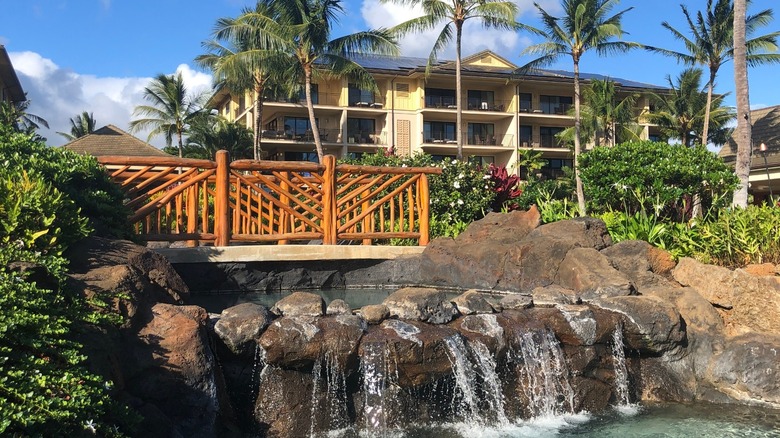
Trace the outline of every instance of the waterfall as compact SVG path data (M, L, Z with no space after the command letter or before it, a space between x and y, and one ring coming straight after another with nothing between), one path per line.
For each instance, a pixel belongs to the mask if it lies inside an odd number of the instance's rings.
M496 364L492 354L485 345L478 341L470 341L467 345L460 336L450 336L444 340L448 350L457 389L461 399L457 410L467 423L485 425L495 422L501 425L505 425L509 423L504 410L504 403L503 392L499 377L496 373ZM484 400L487 409L481 409L479 400ZM488 418L489 414L495 418Z
M515 361L520 383L520 389L527 399L530 413L532 417L547 417L574 413L574 392L568 380L569 374L561 348L553 332L549 330L526 332L517 336L517 347L510 350L510 359Z
M363 380L364 408L365 428L370 431L377 431L381 433L387 429L386 406L387 401L385 396L388 380L387 354L385 342L364 343L360 366Z
M613 353L613 364L615 376L615 387L617 407L622 412L629 413L636 408L630 402L628 372L627 370L622 332L622 325L618 323L613 334L613 343L612 347Z
M336 359L329 351L316 360L312 372L312 398L310 435L314 436L316 431L321 430L326 431L343 429L349 427L350 421L348 416L346 378Z

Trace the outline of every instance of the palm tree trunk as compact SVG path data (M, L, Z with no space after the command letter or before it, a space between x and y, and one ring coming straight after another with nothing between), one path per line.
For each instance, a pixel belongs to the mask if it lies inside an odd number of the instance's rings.
M575 124L574 147L574 165L576 188L576 192L579 211L581 216L585 216L587 213L582 182L580 175L579 162L579 158L581 151L580 133L581 125L580 91L579 72L579 67L578 60L574 59L574 80L575 98L574 102L575 106Z
M253 155L255 160L259 160L262 150L262 130L263 108L263 103L264 81L260 72L255 72L255 77L254 81L255 85L254 89L255 97L255 111L253 123L254 136L253 143Z
M177 129L178 146L179 158L183 158L183 133L181 129Z
M305 93L307 106L312 134L315 144L319 163L323 163L324 153L321 141L318 128L315 117L311 93L311 88L312 66L309 65L304 66L305 80Z
M735 172L741 184L734 193L732 206L746 208L748 199L748 182L752 149L752 129L749 102L749 90L747 66L746 31L746 6L747 0L734 0L734 23L733 27L734 43L734 71L737 106L737 128L735 137L737 145Z
M461 94L462 90L461 75L461 51L462 29L462 22L455 22L456 30L456 131L457 153L457 158L459 161L463 159L462 106L462 99Z
M708 139L710 119L712 101L714 82L715 78L715 74L711 69L708 85L707 101L705 111L705 117L703 127L701 143L705 147L708 143Z

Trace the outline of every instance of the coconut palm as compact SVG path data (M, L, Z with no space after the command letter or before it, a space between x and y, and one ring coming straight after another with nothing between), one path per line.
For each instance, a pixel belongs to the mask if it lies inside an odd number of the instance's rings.
M11 126L15 131L31 133L41 126L49 128L48 122L43 118L28 112L27 110L31 102L27 100L16 102L0 101L0 125Z
M662 133L669 138L678 138L684 146L692 146L702 137L705 119L709 116L711 128L709 134L711 138L719 135L719 130L726 129L726 124L733 119L734 115L731 109L722 105L725 95L715 96L712 102L712 108L707 115L707 93L703 92L701 82L703 73L701 69L690 68L685 70L673 81L671 77L667 76L669 91L662 94L651 93L650 97L657 108L646 116L649 122L658 125Z
M256 160L261 158L262 141L263 97L268 81L273 81L274 73L287 69L283 64L287 60L280 49L285 47L285 41L280 41L274 38L274 33L263 31L272 22L271 1L259 1L254 9L243 9L242 15L255 14L254 18L246 19L222 18L218 20L213 33L213 39L202 43L209 53L197 57L196 62L212 70L216 87L224 87L232 93L244 93L251 90L254 99L253 114L253 130L255 134L253 142L253 155Z
M202 115L202 106L206 98L205 94L190 95L187 90L181 72L174 75L167 75L161 74L154 78L144 90L144 98L152 104L136 106L133 114L142 118L130 121L130 131L136 132L146 129L151 129L147 141L158 135L163 135L167 146L171 146L175 135L178 141L179 157L183 156L183 138L193 120Z
M95 131L96 123L92 113L84 111L82 113L70 119L71 127L70 133L58 132L57 133L65 138L69 141L72 141L76 139L87 135Z
M227 150L231 159L251 159L253 155L253 138L252 131L238 123L232 122L220 116L204 116L194 120L190 127L189 134L183 149L183 157L214 160L217 150ZM177 152L172 148L164 148L166 153Z
M735 138L737 143L737 150L735 168L736 175L741 183L733 195L733 206L746 208L748 199L748 186L752 148L752 123L750 116L748 77L747 67L750 62L750 46L746 39L749 27L749 19L746 12L748 0L735 0L734 6L733 35L734 71L737 106L737 114L745 115L737 118L737 129Z
M582 56L591 49L602 55L617 52L624 52L639 45L635 43L614 40L623 36L621 22L623 15L633 8L625 9L613 15L610 15L620 0L562 0L563 17L555 17L548 13L538 4L534 4L541 15L544 26L544 34L545 42L528 47L521 53L539 56L520 68L520 73L550 65L563 56L570 56L573 62L574 84L575 127L574 140L574 166L578 207L581 215L586 215L586 206L578 162L581 151L581 140L580 136L581 120L580 107L581 101L579 67Z
M332 26L336 23L338 14L344 14L342 0L277 0L269 3L269 11L243 14L235 21L240 25L250 25L261 22L263 34L271 41L285 41L285 47L279 50L288 55L293 62L283 74L286 85L303 84L311 129L320 163L323 158L324 152L314 112L312 97L312 84L316 79L350 77L356 84L377 90L373 77L361 66L352 59L358 55L373 54L396 55L399 51L394 37L384 29L363 31L353 34L331 39Z
M468 20L481 21L484 27L505 30L517 30L523 28L539 33L536 29L519 24L515 20L518 10L516 4L510 1L498 0L381 0L408 6L420 6L423 12L422 16L411 19L396 26L393 30L401 35L426 31L445 23L437 38L429 55L425 75L429 75L433 66L437 61L439 53L452 42L454 32L456 56L456 125L457 159L463 160L462 105L461 54L463 27Z
M707 84L707 110L711 108L715 81L720 68L734 57L734 5L731 0L708 0L705 12L698 11L694 19L686 6L680 5L687 22L690 38L667 22L663 21L662 26L671 32L674 37L683 42L686 52L680 52L649 46L648 50L670 56L687 65L693 66L700 65L708 68L709 76ZM769 34L755 37L746 41L748 65L753 66L780 62L780 56L777 52L777 38L780 32L773 32ZM744 24L747 38L759 28L765 26L773 20L772 10L764 10L755 15L747 16ZM709 139L709 117L705 117L702 141ZM746 6L751 2L747 0Z
M603 80L594 80L583 91L583 102L581 106L581 126L580 134L581 140L590 139L596 146L600 146L603 140L607 146L613 146L619 142L639 139L641 128L637 125L634 109L639 94L631 94L619 100L614 81L607 79ZM572 142L574 137L574 127L570 127L558 134L559 138Z

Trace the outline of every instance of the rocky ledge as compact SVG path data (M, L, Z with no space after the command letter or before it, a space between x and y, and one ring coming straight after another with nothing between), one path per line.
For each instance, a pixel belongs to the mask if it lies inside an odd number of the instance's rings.
M317 430L376 422L376 387L390 403L383 404L382 422L441 420L455 414L451 401L466 362L488 387L491 380L479 369L493 369L498 377L507 415L526 417L539 413L532 377L545 370L528 368L535 363L555 363L556 404L567 404L569 410L600 410L620 397L616 346L625 356L630 400L743 402L780 407L780 281L776 267L758 266L734 270L705 265L688 258L675 263L666 253L643 242L629 241L613 245L602 222L590 218L540 225L537 210L491 215L473 224L457 239L435 239L421 256L393 262L392 270L387 265L361 266L359 271L383 284L412 279L428 287L402 287L380 303L356 309L336 300L327 306L317 294L297 291L270 308L246 303L209 316L198 307L180 305L189 291L165 261L144 249L125 242L96 241L75 253L73 281L88 294L120 290L127 298L114 303L128 322L115 333L102 333L87 341L92 367L116 382L120 394L145 415L145 430L154 436L214 436L236 431L269 436L301 436ZM470 288L454 296L452 287ZM339 410L312 415L327 407Z

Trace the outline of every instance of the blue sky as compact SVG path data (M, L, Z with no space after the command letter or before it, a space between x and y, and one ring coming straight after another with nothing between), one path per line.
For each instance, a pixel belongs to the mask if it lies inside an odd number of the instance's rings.
M32 102L30 111L47 119L52 129L43 132L51 144L58 145L65 142L55 131L69 131L69 119L84 110L91 111L100 125L112 123L126 130L134 106L140 104L143 86L156 74L182 71L191 88L204 89L210 86L210 76L196 67L192 59L202 52L201 42L208 39L217 18L238 15L242 8L252 6L252 1L234 0L0 0L7 15L0 30L0 43L6 46L22 83ZM622 0L620 9L634 7L624 18L624 28L629 34L623 39L679 50L683 49L660 24L665 19L680 30L686 28L678 0ZM683 69L673 60L641 51L605 58L588 53L580 64L583 71L660 85L666 84L665 75L676 75ZM344 34L373 27L390 26L409 18L412 12L399 6L382 4L377 0L344 0L346 15L342 17L335 34ZM476 24L466 29L463 55L490 48L519 66L531 58L519 56L524 47L537 41L525 33L486 31ZM760 107L780 104L779 66L765 66L750 70L751 106ZM430 50L433 34L412 36L402 41L404 55L425 57ZM540 24L531 0L515 0L521 9L518 20L536 27ZM733 92L733 64L729 63L720 70L716 92ZM751 12L773 7L774 0L753 0ZM545 9L554 14L558 9L559 0L537 0ZM704 8L706 0L683 0L691 12ZM562 59L555 68L571 70L571 59ZM761 33L780 30L779 18ZM734 106L734 96L728 96L725 103ZM455 51L450 48L445 57L451 58Z

